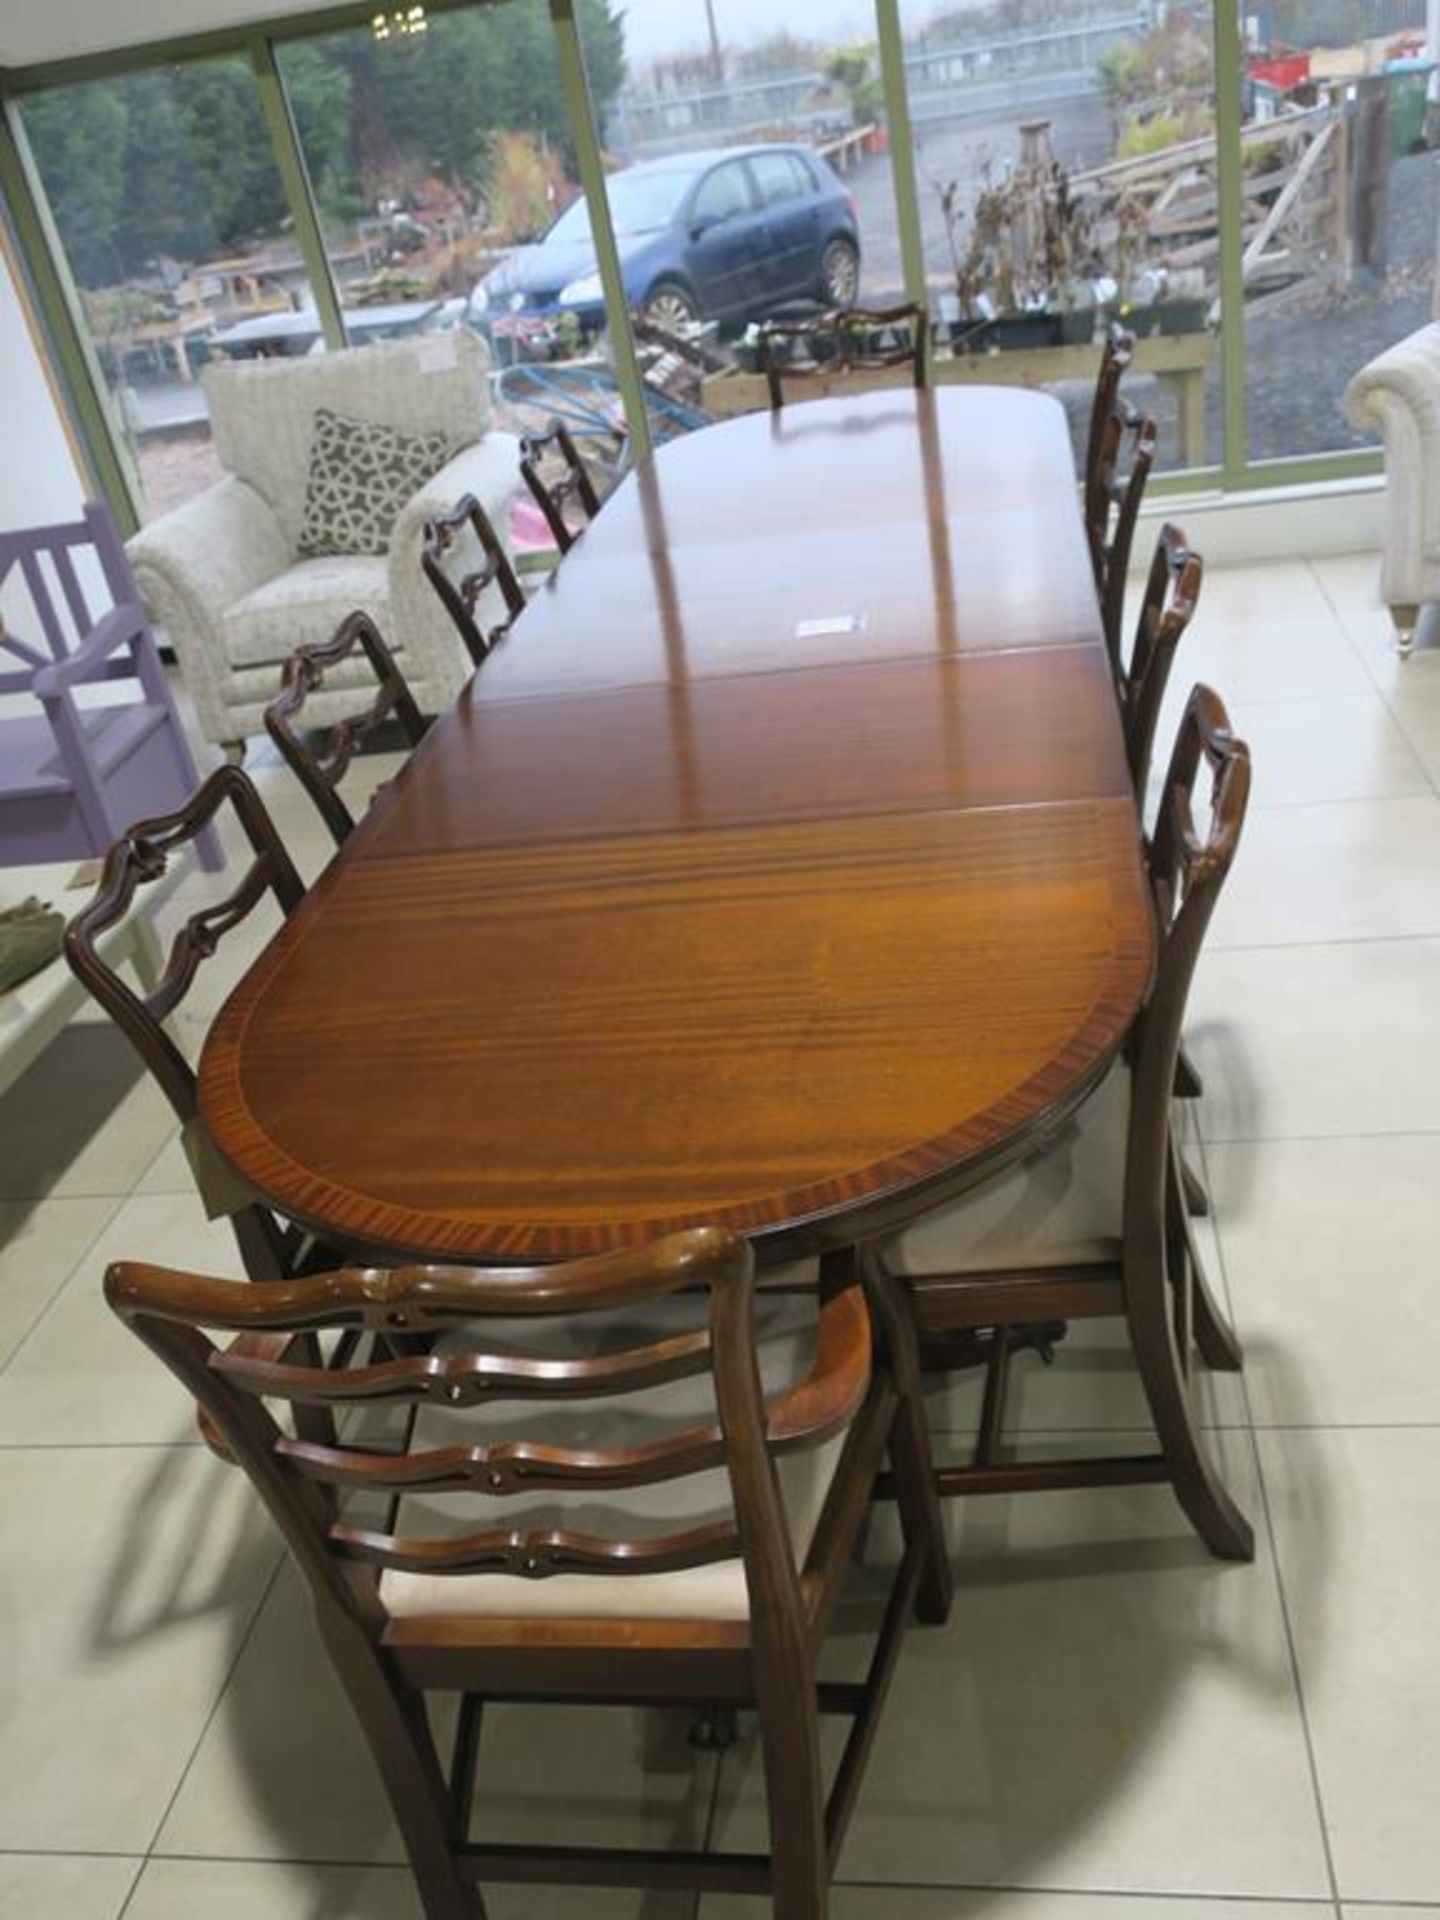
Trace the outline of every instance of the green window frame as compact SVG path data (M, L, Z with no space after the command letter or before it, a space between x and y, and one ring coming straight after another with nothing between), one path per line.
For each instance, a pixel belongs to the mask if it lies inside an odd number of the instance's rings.
M128 531L139 524L137 484L79 313L78 297L26 141L18 107L28 92L154 65L238 53L248 58L257 79L264 121L328 344L335 349L347 341L339 296L325 248L314 193L275 51L279 43L370 23L374 5L348 4L250 27L215 31L0 72L0 183L9 227L91 475ZM1230 494L1378 475L1383 467L1379 449L1355 449L1261 461L1249 460L1246 441L1246 344L1243 311L1242 163L1241 156L1243 37L1240 0L1216 0L1214 19L1220 244L1219 283L1222 316L1235 316L1236 324L1221 324L1219 349L1223 433L1220 465L1165 474L1153 486L1162 496L1218 489ZM648 416L604 182L605 171L573 0L548 0L581 185L589 202L617 376L635 451L641 458L651 449ZM874 0L876 36L886 111L904 286L912 301L926 298L926 279L899 0ZM429 13L486 4L488 0L429 0Z

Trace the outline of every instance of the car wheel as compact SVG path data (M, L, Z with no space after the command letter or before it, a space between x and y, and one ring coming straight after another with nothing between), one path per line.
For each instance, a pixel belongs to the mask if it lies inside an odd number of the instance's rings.
M658 282L651 290L644 301L643 316L652 324L669 332L675 332L698 323L700 317L699 310L693 297L683 285L672 280Z
M829 306L848 307L854 304L858 290L860 265L858 249L852 241L843 237L836 237L827 244L821 259L820 282L822 297Z

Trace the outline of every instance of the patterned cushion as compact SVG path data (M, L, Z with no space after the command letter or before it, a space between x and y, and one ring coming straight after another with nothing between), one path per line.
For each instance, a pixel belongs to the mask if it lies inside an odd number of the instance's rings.
M297 548L302 559L339 554L378 555L386 552L396 517L416 491L451 458L456 446L446 433L410 434L320 408L315 412L308 471L304 517Z

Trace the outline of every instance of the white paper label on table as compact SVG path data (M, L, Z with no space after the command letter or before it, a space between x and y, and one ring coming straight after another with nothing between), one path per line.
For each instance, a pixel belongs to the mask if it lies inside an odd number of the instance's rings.
M796 639L805 639L857 634L864 631L866 624L866 616L854 613L803 620L796 624L795 633Z

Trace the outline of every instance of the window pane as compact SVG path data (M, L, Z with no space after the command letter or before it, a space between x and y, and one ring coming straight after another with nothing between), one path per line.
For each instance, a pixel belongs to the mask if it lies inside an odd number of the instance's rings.
M1161 464L1194 467L1220 459L1219 342L1209 323L1218 310L1218 248L1212 28L1209 9L1134 9L1092 0L996 0L965 8L938 0L900 0L926 265L939 338L939 378L946 349L986 355L986 378L1052 385L1066 404L1080 449L1098 355L1096 333L1118 316L1142 336L1136 369L1127 380L1126 394L1157 421Z
M1432 69L1425 42L1425 0L1278 0L1265 21L1272 40L1262 42L1251 19L1242 84L1245 117L1246 371L1248 441L1251 458L1312 455L1367 443L1343 415L1343 395L1347 382L1370 358L1430 320L1440 201L1440 170L1426 140L1435 138Z
M519 430L542 429L551 415L563 410L599 462L617 457L612 427L624 418L616 384L600 355L603 309L588 215L578 181L554 34L545 0L504 0L432 15L420 31L377 34L370 25L278 44L277 55L321 212L328 253L352 343L467 327L488 340L496 366L496 394L502 423ZM625 194L617 216L637 239L666 225L690 183L656 176ZM521 549L551 545L539 512L517 496L510 508L512 542ZM577 405L540 404L527 370L534 367L557 382L576 369ZM588 0L600 26L618 33L618 5Z
M199 373L215 355L305 352L320 342L319 324L262 118L256 81L242 56L189 61L55 88L23 97L22 121L81 302L82 316L114 404L112 410L138 467L147 518L162 513L218 479Z
M635 0L624 8L623 37L604 37L595 9L582 0L577 12L605 150L615 163L608 189L616 223L632 184L654 177L687 177L692 185L667 227L638 238L618 234L628 302L646 319L697 343L712 367L704 379L653 341L640 343L656 431L662 436L701 423L709 413L766 404L763 382L750 376L723 390L722 382L746 363L749 329L775 316L796 317L835 304L903 299L900 249L871 0L795 0L777 31L774 7L752 0ZM718 148L748 155L756 202L729 206L723 222L706 217L720 180L702 186Z

